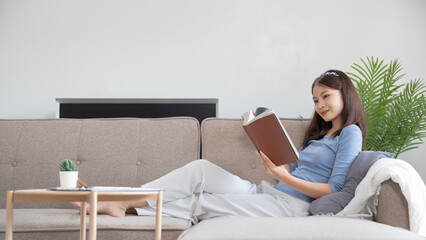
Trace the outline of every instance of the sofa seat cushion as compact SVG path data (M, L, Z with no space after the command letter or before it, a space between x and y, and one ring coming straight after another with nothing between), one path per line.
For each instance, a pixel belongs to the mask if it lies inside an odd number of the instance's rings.
M79 231L80 225L80 213L75 209L14 209L13 218L14 223L13 228L14 232L35 232L58 231ZM97 227L98 231L103 229L106 230L141 230L139 231L155 230L155 216L148 216L126 215L128 216L118 218L105 215L98 215L97 222ZM190 221L181 219L163 216L162 221L162 231L175 230L179 230L181 231L190 228L192 225ZM0 232L5 232L6 216L6 209L0 209ZM86 223L87 229L89 228L90 218L89 220L89 214L86 218Z
M277 239L325 239L329 240L354 239L360 239L364 240L375 239L393 239L397 240L408 239L425 239L418 235L405 229L393 227L367 220L352 218L348 218L328 216L311 216L309 217L266 218L259 218L241 217L235 218L227 217L211 219L202 221L187 231L180 235L180 240L210 240L241 239L266 239L270 240Z

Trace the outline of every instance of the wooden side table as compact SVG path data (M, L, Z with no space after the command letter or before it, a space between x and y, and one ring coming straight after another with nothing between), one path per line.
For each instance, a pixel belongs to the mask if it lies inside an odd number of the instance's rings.
M13 236L13 204L17 202L81 202L80 235L80 239L84 240L86 237L86 202L90 203L90 214L89 237L90 240L95 240L97 231L97 201L120 201L140 199L142 201L157 201L156 217L155 240L161 240L162 209L162 194L163 190L159 189L148 189L130 190L120 189L110 190L76 191L54 191L43 189L30 189L28 190L23 190L7 191L6 234L6 240L12 240Z

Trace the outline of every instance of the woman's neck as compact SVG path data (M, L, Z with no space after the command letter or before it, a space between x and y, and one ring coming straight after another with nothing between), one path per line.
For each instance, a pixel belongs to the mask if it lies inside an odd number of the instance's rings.
M343 127L343 123L340 121L333 121L332 124L331 130L330 128L326 134L326 136L331 136L336 132L342 129Z

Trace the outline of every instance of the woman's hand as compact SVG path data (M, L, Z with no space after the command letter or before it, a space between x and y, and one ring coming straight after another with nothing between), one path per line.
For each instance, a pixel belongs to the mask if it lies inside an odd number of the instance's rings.
M262 159L262 165L268 175L280 181L288 186L297 190L305 194L314 198L318 198L325 195L332 193L330 186L326 183L321 183L311 182L292 176L289 169L287 165L276 166L265 154L261 152L257 152L258 156Z
M289 171L284 165L278 166L275 165L264 153L260 151L256 151L257 155L261 158L263 167L267 173L267 174L276 179L285 183L287 179L291 177L291 175Z

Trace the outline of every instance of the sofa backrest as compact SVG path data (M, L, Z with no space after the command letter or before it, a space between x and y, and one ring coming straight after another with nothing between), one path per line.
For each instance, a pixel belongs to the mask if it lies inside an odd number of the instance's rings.
M127 186L138 186L157 178L189 162L200 158L200 124L195 118L187 117L174 117L172 118L146 119L58 119L36 120L0 120L0 208L5 208L6 202L6 191L14 189L47 188L59 186L59 164L63 159L68 158L76 161L79 169L79 175L88 185ZM69 207L71 204L57 203L30 204L34 207ZM28 207L28 204L17 204L16 207Z
M59 163L66 158L75 160L79 168L79 175L88 185L129 186L137 186L155 179L187 163L200 158L200 139L202 144L202 158L206 159L245 179L258 183L262 180L276 182L265 173L255 152L255 148L242 128L242 119L209 118L204 120L201 127L195 118L187 117L176 117L172 118L144 119L63 119L28 120L0 120L0 208L5 208L7 190L35 188L47 188L59 186ZM300 147L309 119L281 119L296 147ZM67 203L35 203L31 204L16 204L16 208L33 207L54 207L67 208L71 205Z
M255 153L256 149L242 127L243 123L243 119L208 118L203 121L201 125L202 158L206 159L239 176L254 183L259 184L262 179L276 184L276 181L268 175L265 172L258 157ZM281 118L281 121L297 149L299 149L303 141L305 131L311 119L289 119Z

